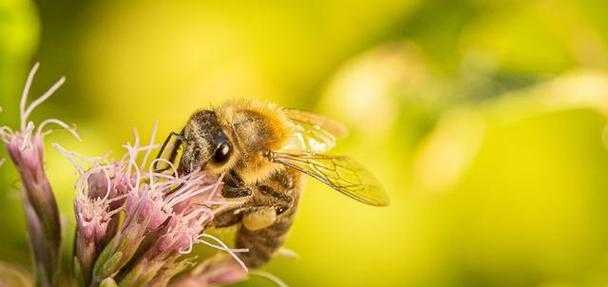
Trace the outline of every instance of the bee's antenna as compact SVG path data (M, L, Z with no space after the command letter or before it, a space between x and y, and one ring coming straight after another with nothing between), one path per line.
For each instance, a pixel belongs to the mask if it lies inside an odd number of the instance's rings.
M183 130L179 133L177 133L172 131L162 144L156 157L156 159L161 158L164 152L172 138L176 138L176 142L172 148L172 149L167 160L173 164L177 156L177 153L183 142L184 137L183 136ZM168 168L158 169L158 165L160 161L154 161L153 168L155 171L160 172L164 171Z

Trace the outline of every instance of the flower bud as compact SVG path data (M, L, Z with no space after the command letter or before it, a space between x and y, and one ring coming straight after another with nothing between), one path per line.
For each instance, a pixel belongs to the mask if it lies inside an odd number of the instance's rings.
M200 264L190 272L181 277L181 278L171 285L173 287L185 287L208 286L223 286L243 281L247 276L247 271L242 268L238 263L231 258L222 254L220 254L209 259Z
M27 79L21 101L20 108L21 123L20 130L13 132L9 127L0 127L0 140L6 143L6 147L13 163L19 174L23 187L23 202L26 215L28 230L33 251L37 276L37 286L50 286L54 284L59 271L59 266L61 239L61 224L58 209L54 195L44 169L43 135L47 134L43 130L47 124L56 124L70 131L77 137L74 131L61 121L54 119L45 120L36 128L33 123L28 121L28 117L34 109L54 93L63 84L63 78L56 83L44 94L26 107L28 92L38 67L37 63L31 71Z
M99 286L102 287L118 287L118 285L114 280L113 278L106 278L101 282Z
M168 219L162 230L158 232L150 246L137 262L130 272L120 282L120 286L141 286L150 283L161 270L170 267L169 263L182 254L189 253L207 224L212 220L212 213L209 208L200 202L196 204L191 204L193 199L217 189L220 185L210 181L201 173L196 173L181 179L185 181L177 190L167 189L156 189L149 193L153 196L167 193L160 202L156 201L153 203L162 203L161 207L153 210L157 212L150 215L152 221L161 214L166 215L161 219ZM179 213L174 210L175 206L181 206Z

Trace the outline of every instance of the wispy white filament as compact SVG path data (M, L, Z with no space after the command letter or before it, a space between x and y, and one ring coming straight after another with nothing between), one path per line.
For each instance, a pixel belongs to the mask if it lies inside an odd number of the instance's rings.
M250 275L254 275L268 280L276 284L277 286L282 287L288 287L288 285L286 283L276 276L268 272L263 271L259 270L254 270L249 272Z
M29 106L22 116L22 120L23 122L27 122L27 120L32 111L51 96L62 86L65 81L65 77L61 77L55 84L40 97L33 101Z
M20 101L20 131L13 131L6 126L0 127L0 137L4 142L8 142L16 137L20 137L21 145L22 143L21 149L31 148L33 136L40 136L42 137L50 132L50 131L45 132L43 128L50 124L55 124L68 131L79 140L80 140L75 128L71 127L61 120L55 119L48 119L42 122L37 129L31 121L28 121L30 114L40 105L55 93L65 81L65 77L63 77L58 81L40 97L35 100L27 107L27 103L30 89L37 71L39 67L39 63L36 63L31 70L27 78Z
M244 262L240 259L236 253L241 252L249 252L249 249L232 249L228 247L225 243L218 238L208 234L203 233L197 238L197 242L202 243L206 245L226 252L235 259L235 260L242 268L246 272L248 272L248 269ZM220 245L216 245L205 240L206 239L210 239L214 241Z
M32 83L36 73L39 67L39 63L37 61L33 67L30 72L27 78L25 86L22 92L22 96L20 102L20 117L22 121L21 122L21 129L24 129L25 127L24 114L25 116L26 105L29 92L31 88Z

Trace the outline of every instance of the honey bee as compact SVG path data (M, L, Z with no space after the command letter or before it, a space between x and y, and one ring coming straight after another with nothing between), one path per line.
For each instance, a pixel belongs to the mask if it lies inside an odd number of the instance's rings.
M324 154L334 147L336 139L344 136L347 132L343 125L319 115L302 111L283 108L270 103L251 101L237 101L227 103L216 108L200 110L194 113L180 133L171 133L161 148L159 156L177 163L179 173L184 174L201 169L213 175L224 175L222 179L224 186L221 192L223 197L243 199L243 203L218 213L214 218L212 225L217 228L238 225L235 242L236 248L249 250L238 255L248 268L257 268L269 261L274 253L283 245L286 235L292 224L302 187L302 175L311 176L333 189L363 203L375 206L385 206L389 204L389 200L380 183L370 172L349 157Z

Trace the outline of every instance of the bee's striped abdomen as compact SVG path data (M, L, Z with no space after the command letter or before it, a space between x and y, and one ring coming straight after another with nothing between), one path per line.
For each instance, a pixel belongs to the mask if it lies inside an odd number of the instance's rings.
M283 245L287 234L293 222L297 207L298 200L301 186L293 181L299 181L299 174L290 172L282 172L282 173L272 177L268 185L261 186L257 189L268 195L279 192L282 194L289 194L290 201L290 207L285 209L271 226L257 230L249 230L242 224L237 231L235 246L240 249L245 248L249 250L248 252L238 253L238 255L249 268L256 268L268 262L276 251ZM273 190L278 188L283 189L282 191Z
M254 231L248 230L245 226L240 226L236 238L236 248L246 248L250 251L238 254L248 268L257 268L269 261L274 253L282 246L293 221L296 207L294 206L280 216L274 224L266 228Z

